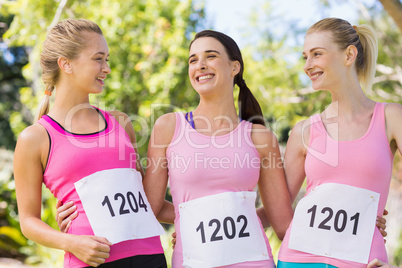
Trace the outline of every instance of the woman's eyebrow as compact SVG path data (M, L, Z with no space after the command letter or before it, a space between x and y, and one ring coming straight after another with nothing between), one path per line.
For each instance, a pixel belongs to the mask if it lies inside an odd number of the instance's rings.
M205 53L209 53L213 52L219 54L220 54L218 51L214 50L207 50L203 52ZM190 55L188 59L189 59L195 56L195 54L191 54L193 55Z

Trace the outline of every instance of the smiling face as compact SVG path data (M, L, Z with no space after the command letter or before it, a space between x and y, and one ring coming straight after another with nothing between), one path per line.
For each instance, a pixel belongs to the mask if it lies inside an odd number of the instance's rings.
M99 93L103 91L104 80L111 70L108 64L109 51L107 43L104 37L97 33L84 33L87 37L87 45L79 54L77 58L71 60L71 73L72 71L71 80L75 88L84 90L87 93Z
M223 45L217 40L211 37L202 37L195 40L190 47L189 66L189 78L194 89L200 94L204 94L218 91L212 89L226 90L225 89L232 91L233 89L234 77L239 71L239 63L236 61L231 61Z
M316 90L327 90L336 87L345 76L347 71L345 64L345 61L347 57L345 53L338 48L336 44L332 40L332 36L330 32L314 32L307 35L305 39L304 46L303 56L305 60L304 71L308 75L312 82L312 87Z

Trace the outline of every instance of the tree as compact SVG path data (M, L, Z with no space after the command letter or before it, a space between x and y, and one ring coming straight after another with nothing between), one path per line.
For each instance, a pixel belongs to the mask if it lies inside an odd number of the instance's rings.
M264 12L261 12L261 6L250 15L250 28L253 28L255 32L252 36L246 36L251 34L245 32L245 37L256 40L244 48L242 52L245 59L245 80L259 101L270 128L274 131L279 141L283 146L286 142L290 131L294 124L314 113L319 111L329 103L330 99L328 95L324 92L314 92L303 77L303 62L301 58L302 44L290 45L292 40L300 40L299 36L304 36L306 29L301 29L296 22L290 22L284 23L283 18L272 15L273 8L268 0L265 6L263 6ZM279 25L283 28L282 35L274 34L274 25Z
M373 90L367 93L373 98L382 101L390 101L400 103L402 104L402 37L401 32L397 28L393 27L394 23L387 13L377 8L375 4L372 6L367 6L360 4L359 7L359 11L361 15L361 24L369 24L376 32L379 45L379 53L377 63L377 72L374 81Z
M399 29L402 33L402 4L400 0L379 0L382 4L384 8L391 17L392 17L399 28Z
M12 14L9 13L7 8L0 9L0 107L0 202L0 256L5 257L21 258L24 256L17 250L26 244L26 240L22 235L19 229L19 222L12 216L16 215L17 209L15 201L15 195L14 186L10 179L12 176L12 161L13 155L12 151L15 146L15 139L10 122L10 118L14 118L16 114L20 114L23 121L29 120L24 115L24 110L23 110L18 91L20 87L26 87L26 82L22 75L22 68L28 62L27 53L24 47L9 47L2 37L4 33L8 28L13 18Z
M13 18L13 16L7 12L7 8L0 10L0 91L0 146L5 148L11 150L15 147L15 140L11 125L10 124L10 117L13 117L16 111L22 111L22 105L20 101L18 89L26 86L26 82L22 74L22 68L28 63L27 52L24 47L19 46L15 47L9 47L3 39L3 35L7 30ZM27 121L26 116L22 116L22 121Z

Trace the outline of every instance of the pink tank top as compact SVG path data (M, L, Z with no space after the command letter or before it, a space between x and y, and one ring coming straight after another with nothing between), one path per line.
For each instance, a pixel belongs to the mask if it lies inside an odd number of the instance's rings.
M360 188L367 189L380 194L380 198L377 212L377 216L381 216L385 207L388 195L392 171L393 157L386 134L384 113L385 103L376 103L372 117L371 122L367 131L361 138L350 141L337 141L333 139L328 135L321 120L320 113L311 117L309 149L323 153L319 159L311 154L308 149L305 164L305 168L307 180L306 197L316 187L328 183L335 183L348 185ZM279 260L286 262L315 263L324 263L340 267L350 267L363 268L367 266L366 264L319 256L291 249L288 247L290 234L292 225L290 225L283 241L279 254ZM387 255L383 238L378 228L375 228L370 252L369 261L376 258L386 261Z
M44 174L44 183L56 198L64 202L73 201L77 207L78 216L72 223L68 233L79 235L94 235L91 227L79 197L74 187L74 183L85 177L98 171L119 168L136 168L136 157L135 152L131 144L130 139L125 131L115 119L109 113L96 108L104 118L106 123L105 129L99 132L90 134L74 134L65 130L62 126L45 114L38 122L40 124L45 127L50 139L50 147L47 165ZM150 238L130 240L114 244L111 248L110 256L105 262L109 262L132 256L146 254L158 254L163 253L163 249L161 245L160 238L158 236ZM88 266L70 253L66 252L64 260L64 267L79 267Z
M228 192L253 191L258 183L260 168L260 157L251 139L252 123L244 120L231 132L225 135L215 136L206 136L196 131L185 118L183 113L176 113L176 123L175 132L167 151L169 183L175 210L175 227L177 238L172 260L173 268L183 267L183 261L180 219L178 204L199 198L220 193ZM270 261L261 261L245 262L228 266L229 267L275 267L268 240L260 223L266 246L270 257Z

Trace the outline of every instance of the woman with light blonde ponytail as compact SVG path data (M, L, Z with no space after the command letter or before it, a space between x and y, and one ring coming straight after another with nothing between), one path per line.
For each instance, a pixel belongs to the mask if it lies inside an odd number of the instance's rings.
M292 203L306 178L307 185L306 194L297 204L292 222L283 240L279 254L278 268L328 268L341 267L366 268L371 260L376 259L387 262L387 255L382 235L386 235L384 231L375 226L385 208L392 172L393 158L396 151L402 152L402 128L400 122L402 115L402 106L394 103L378 103L368 98L362 90L371 90L375 72L378 49L374 31L367 25L353 26L347 21L336 18L328 18L315 23L307 32L304 44L303 56L305 60L304 71L310 79L314 90L326 90L332 95L332 102L324 111L296 124L291 133L287 145L284 159L286 179Z
M94 23L87 20L72 20L71 19L64 21L64 24L59 24L52 28L43 44L42 54L41 52L40 62L42 70L42 79L45 85L45 95L41 101L36 119L39 120L43 115L48 113L49 109L49 98L53 92L60 72L58 62L59 57L64 57L72 59L76 57L78 52L83 46L84 37L80 33L84 31L93 32L102 35L102 30Z
M163 268L167 267L159 235L163 233L163 229L153 213L142 186L143 173L136 150L136 142L134 130L128 116L118 111L105 111L89 104L89 95L102 93L107 75L111 72L108 62L109 52L108 45L97 23L83 19L68 19L60 22L50 30L44 43L40 61L43 72L45 91L38 113L37 122L25 129L19 136L14 155L14 174L21 229L26 237L44 246L59 249L65 251L64 267L119 267L127 268L136 267ZM66 220L66 226L60 225L62 232L53 229L41 220L41 188L43 182L58 200L58 207L76 210ZM130 205L124 209L118 210L119 201ZM53 105L49 108L49 97L56 92Z
M50 98L51 95L54 89L54 86L52 86L45 90L45 93L39 105L39 107L38 112L36 117L36 121L38 121L41 117L49 112Z
M376 70L376 64L378 53L378 44L376 36L374 30L370 26L366 25L359 26L354 26L356 31L359 36L360 43L362 44L363 50L364 56L363 54L364 61L363 66L361 69L357 67L358 73L360 77L359 81L362 86L363 90L370 91L372 86Z

